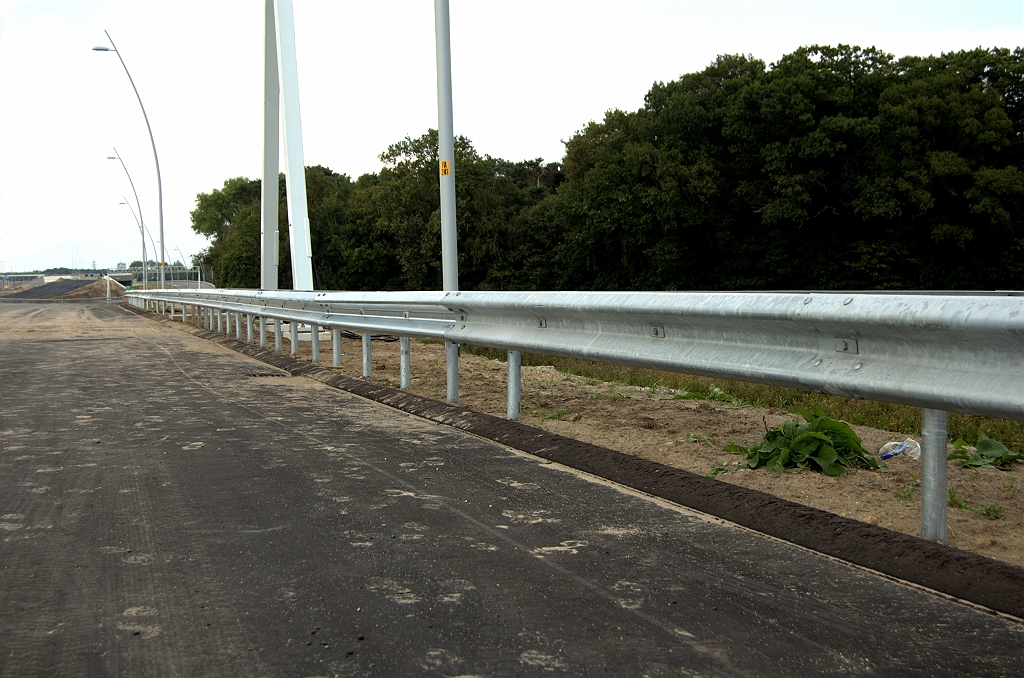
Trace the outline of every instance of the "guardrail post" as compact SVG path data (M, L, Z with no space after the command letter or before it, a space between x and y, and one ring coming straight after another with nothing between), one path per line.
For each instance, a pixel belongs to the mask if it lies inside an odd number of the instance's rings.
M267 319L261 316L257 318L259 325L259 329L260 349L267 349L267 326L266 328Z
M298 324L294 321L290 321L290 355L294 356L298 356Z
M411 386L410 344L410 339L407 337L400 337L400 388L408 390Z
M372 375L372 360L371 333L365 332L361 334L362 342L362 375L365 379Z
M235 336L236 340L241 341L242 337L242 328L241 323L242 315L239 311L234 313L234 318Z
M339 328L332 328L332 365L335 367L341 367L341 332Z
M508 354L507 367L508 365L507 390L507 414L506 418L509 420L517 420L521 418L521 352L509 350Z
M183 304L181 304L181 320L182 324L187 323L187 305Z
M946 544L948 540L947 531L947 460L948 416L946 411L922 408L922 494L921 535L922 539Z
M446 402L449 404L455 404L459 403L458 371L460 347L458 344L445 341L446 361Z
M310 324L311 338L311 361L317 363L321 362L320 361L319 331L320 331L319 325L314 324Z
M254 317L250 314L244 314L244 320L246 328L246 343L250 345L254 343L254 335L253 331Z
M274 324L275 352L279 353L282 352L282 321L279 319L274 319Z

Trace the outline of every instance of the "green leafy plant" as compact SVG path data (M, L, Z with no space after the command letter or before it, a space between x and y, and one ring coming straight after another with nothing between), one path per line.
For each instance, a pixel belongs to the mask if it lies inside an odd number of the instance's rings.
M958 459L965 461L960 468L972 468L976 470L983 468L995 469L1013 461L1024 459L1024 455L1012 452L1000 442L987 437L984 432L979 431L977 443L973 451L963 439L957 439L954 443L954 451L948 455L948 459Z
M723 473L733 470L731 467L725 466L716 466L707 473L707 477L714 478Z
M970 511L974 511L973 507L961 499L958 495L958 491L952 488L948 488L948 507L957 508Z
M752 469L765 466L781 474L789 468L801 468L818 471L830 476L843 476L853 464L859 463L871 468L879 468L876 459L861 446L861 441L848 424L829 418L820 408L812 406L810 410L794 408L807 422L788 421L766 432L760 444L749 448L738 445L729 445L724 450L738 454L746 454L748 459L746 466Z
M986 517L993 519L999 519L1001 516L1002 506L997 503L991 503L993 504L984 505L979 508L979 512Z
M565 409L559 409L554 412L548 415L547 414L547 418L553 420L558 420L563 416L569 413L569 410Z
M684 391L673 396L672 400L681 400L685 399L700 400L707 400L721 402L727 402L735 406L739 406L745 403L726 391L711 383L706 394L694 391Z
M913 485L908 485L899 491L899 497L901 501L907 501L912 500L914 493L917 489L917 487Z

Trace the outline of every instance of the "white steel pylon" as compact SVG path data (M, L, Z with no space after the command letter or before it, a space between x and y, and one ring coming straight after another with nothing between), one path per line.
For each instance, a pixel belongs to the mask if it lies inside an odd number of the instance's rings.
M305 182L293 14L291 0L265 0L265 51L264 144L261 219L261 289L277 289L278 259L278 216L279 130L283 132L283 138L293 290L313 291L310 233Z

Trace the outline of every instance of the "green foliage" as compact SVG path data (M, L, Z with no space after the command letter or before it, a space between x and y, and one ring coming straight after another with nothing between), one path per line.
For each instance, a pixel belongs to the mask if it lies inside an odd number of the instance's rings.
M724 390L712 383L708 385L706 394L695 391L685 391L673 396L673 400L691 399L702 400L707 400L730 403L735 406L741 406L745 404L740 400Z
M612 110L568 139L562 164L535 159L514 162L479 154L465 137L456 139L455 177L461 289L528 290L557 289L678 290L779 289L1000 289L1024 287L1024 49L978 49L935 56L895 58L880 51L840 45L803 47L769 65L751 57L722 55L704 70L651 86L643 107L633 112ZM381 153L382 170L354 181L321 167L305 168L316 283L322 289L436 289L440 287L440 229L436 131L405 138ZM198 199L192 227L212 240L206 259L217 285L254 286L258 280L260 182L237 177ZM281 287L290 286L286 209L281 202Z
M979 508L980 514L992 519L998 519L1001 517L1002 507L999 503L991 503L993 504L984 505Z
M983 432L979 432L976 447L972 450L963 439L957 439L954 443L954 451L948 455L948 459L956 459L965 460L960 468L972 468L976 470L982 468L994 469L1016 460L1024 459L1024 455L1012 452L1003 444L986 436Z
M633 113L613 110L569 140L564 164L567 180L559 194L558 213L566 226L566 279L585 289L1006 288L1008 276L1018 287L1024 279L1020 217L1024 187L1020 166L1022 50L982 50L899 60L878 51L839 46L801 48L772 65L739 56L723 56L705 70L652 88L643 108ZM801 266L791 266L792 252L802 252Z
M846 476L846 469L858 462L870 468L879 468L872 454L862 448L860 439L846 423L830 419L820 408L812 407L809 411L798 407L797 411L807 422L801 425L796 421L788 421L766 432L760 445L747 448L737 445L729 445L724 450L748 456L747 467L753 469L764 466L782 474L789 468L801 468L818 471L830 476Z
M964 510L973 511L973 507L958 497L958 491L952 488L947 488L948 500L948 506L952 508L956 508Z
M707 477L714 478L723 473L733 470L731 467L725 466L716 466L707 473Z

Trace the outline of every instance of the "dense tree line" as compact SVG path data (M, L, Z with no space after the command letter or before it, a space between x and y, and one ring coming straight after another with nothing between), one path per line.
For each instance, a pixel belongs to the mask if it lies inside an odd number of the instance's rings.
M839 46L802 48L769 66L749 56L721 56L703 71L654 85L637 112L614 110L569 138L562 163L512 162L479 154L465 137L457 139L455 167L461 288L466 289L993 289L1024 288L1024 51L997 49L898 59L878 51ZM320 289L440 289L441 283L436 131L396 143L381 155L383 170L354 180L323 167L306 167L315 281ZM258 287L260 181L237 178L198 198L192 227L212 240L203 256L217 286ZM291 287L283 177L280 182L281 288Z

